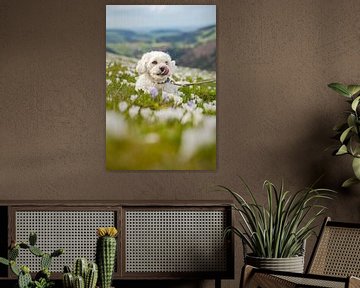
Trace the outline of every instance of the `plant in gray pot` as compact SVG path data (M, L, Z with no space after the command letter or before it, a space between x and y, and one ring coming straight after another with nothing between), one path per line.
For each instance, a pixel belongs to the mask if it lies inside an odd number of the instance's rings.
M304 249L306 240L313 234L316 227L316 220L325 213L326 207L319 204L319 200L331 199L334 191L327 189L316 189L311 187L302 189L294 193L285 190L283 184L278 189L274 184L267 180L263 183L267 196L267 201L266 205L262 205L258 202L253 193L246 183L242 180L246 191L252 201L247 201L238 193L229 188L220 185L221 188L227 191L234 197L235 201L233 208L237 211L240 216L239 227L232 226L226 229L226 234L231 232L240 237L244 246L244 253L245 263L256 267L280 271L298 272L302 273L304 269Z

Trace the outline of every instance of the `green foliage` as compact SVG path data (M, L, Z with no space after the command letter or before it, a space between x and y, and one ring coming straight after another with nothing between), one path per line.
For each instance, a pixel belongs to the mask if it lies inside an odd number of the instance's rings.
M360 153L360 110L359 106L360 96L360 85L346 85L339 83L332 83L327 86L332 89L339 94L346 97L346 101L350 104L350 109L346 112L347 116L346 121L334 127L334 131L335 131L339 140L339 145L333 154L337 156L344 155L350 155L354 158L353 161L353 165L352 165L355 177L352 177L346 180L342 185L344 187L348 187L352 185L360 183L360 167L359 163Z
M18 284L19 288L48 288L53 286L53 282L50 281L50 273L49 268L53 257L57 257L63 254L63 249L56 250L51 254L45 253L39 248L35 246L37 237L35 233L31 233L29 237L29 244L23 242L17 243L13 243L9 249L8 254L8 259L0 257L0 264L3 264L9 266L14 274L18 277ZM36 275L34 281L32 280L29 267L25 265L20 267L16 262L16 260L19 255L19 250L22 249L27 250L34 255L41 258L40 267L41 265L41 270Z
M252 201L247 201L238 193L224 186L219 186L231 194L237 202L233 207L240 215L240 228L234 226L226 229L226 234L232 232L243 240L244 245L248 246L252 252L253 256L271 258L286 258L301 255L304 242L314 231L316 221L324 212L327 207L317 204L320 199L331 199L331 195L334 191L326 189L305 188L295 193L291 193L285 190L283 184L278 188L273 184L267 180L263 183L267 196L267 203L266 207L258 203L253 193L243 180L241 179L249 196Z
M39 279L41 280L35 281L34 280L33 284L32 288L50 288L54 286L55 284L54 282L50 282L47 280L43 278Z

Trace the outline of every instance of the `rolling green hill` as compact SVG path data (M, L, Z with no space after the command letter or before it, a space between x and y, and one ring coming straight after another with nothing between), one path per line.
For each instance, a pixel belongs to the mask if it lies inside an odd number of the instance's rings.
M111 29L106 31L106 45L107 51L129 57L140 58L143 53L153 50L158 50L167 52L176 60L178 65L210 70L215 70L216 66L216 26L212 25L189 32L185 32L175 29L169 29L153 30L148 33L131 31L132 30Z

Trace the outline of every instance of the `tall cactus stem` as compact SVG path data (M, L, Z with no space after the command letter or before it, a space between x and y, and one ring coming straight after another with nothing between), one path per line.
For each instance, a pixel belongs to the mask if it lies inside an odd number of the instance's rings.
M103 236L98 238L97 243L96 257L99 271L99 283L101 288L110 288L111 286L112 277L114 269L116 254L116 239L111 236Z
M63 276L63 287L66 288L73 288L74 286L74 275L73 277L72 273L64 273Z
M85 285L84 280L82 276L77 275L77 276L74 277L73 287L76 288L85 288Z
M86 273L85 284L85 288L95 288L96 286L97 281L98 277L98 267L96 263L89 263L87 272Z
M78 258L75 263L74 272L74 274L77 276L81 276L84 280L86 276L87 266L88 268L88 263L86 258Z

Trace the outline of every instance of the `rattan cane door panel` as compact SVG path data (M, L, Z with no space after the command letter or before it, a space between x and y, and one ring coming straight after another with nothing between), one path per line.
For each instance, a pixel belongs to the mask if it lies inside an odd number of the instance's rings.
M53 260L50 269L53 272L62 272L64 265L72 266L75 258L84 257L91 261L95 261L96 241L96 227L116 226L116 211L103 211L99 210L83 211L78 210L64 211L47 211L21 210L15 212L15 237L17 242L23 241L28 242L29 233L33 231L37 233L37 246L45 252L50 253L59 248L64 248L65 253ZM27 251L21 250L18 258L18 262L28 265L31 271L40 271L40 259Z
M223 237L223 233L228 224L227 214L225 210L199 209L200 210L184 209L163 209L125 209L124 216L125 225L124 230L124 269L125 275L168 275L194 273L227 273L229 260L228 257L228 250Z

